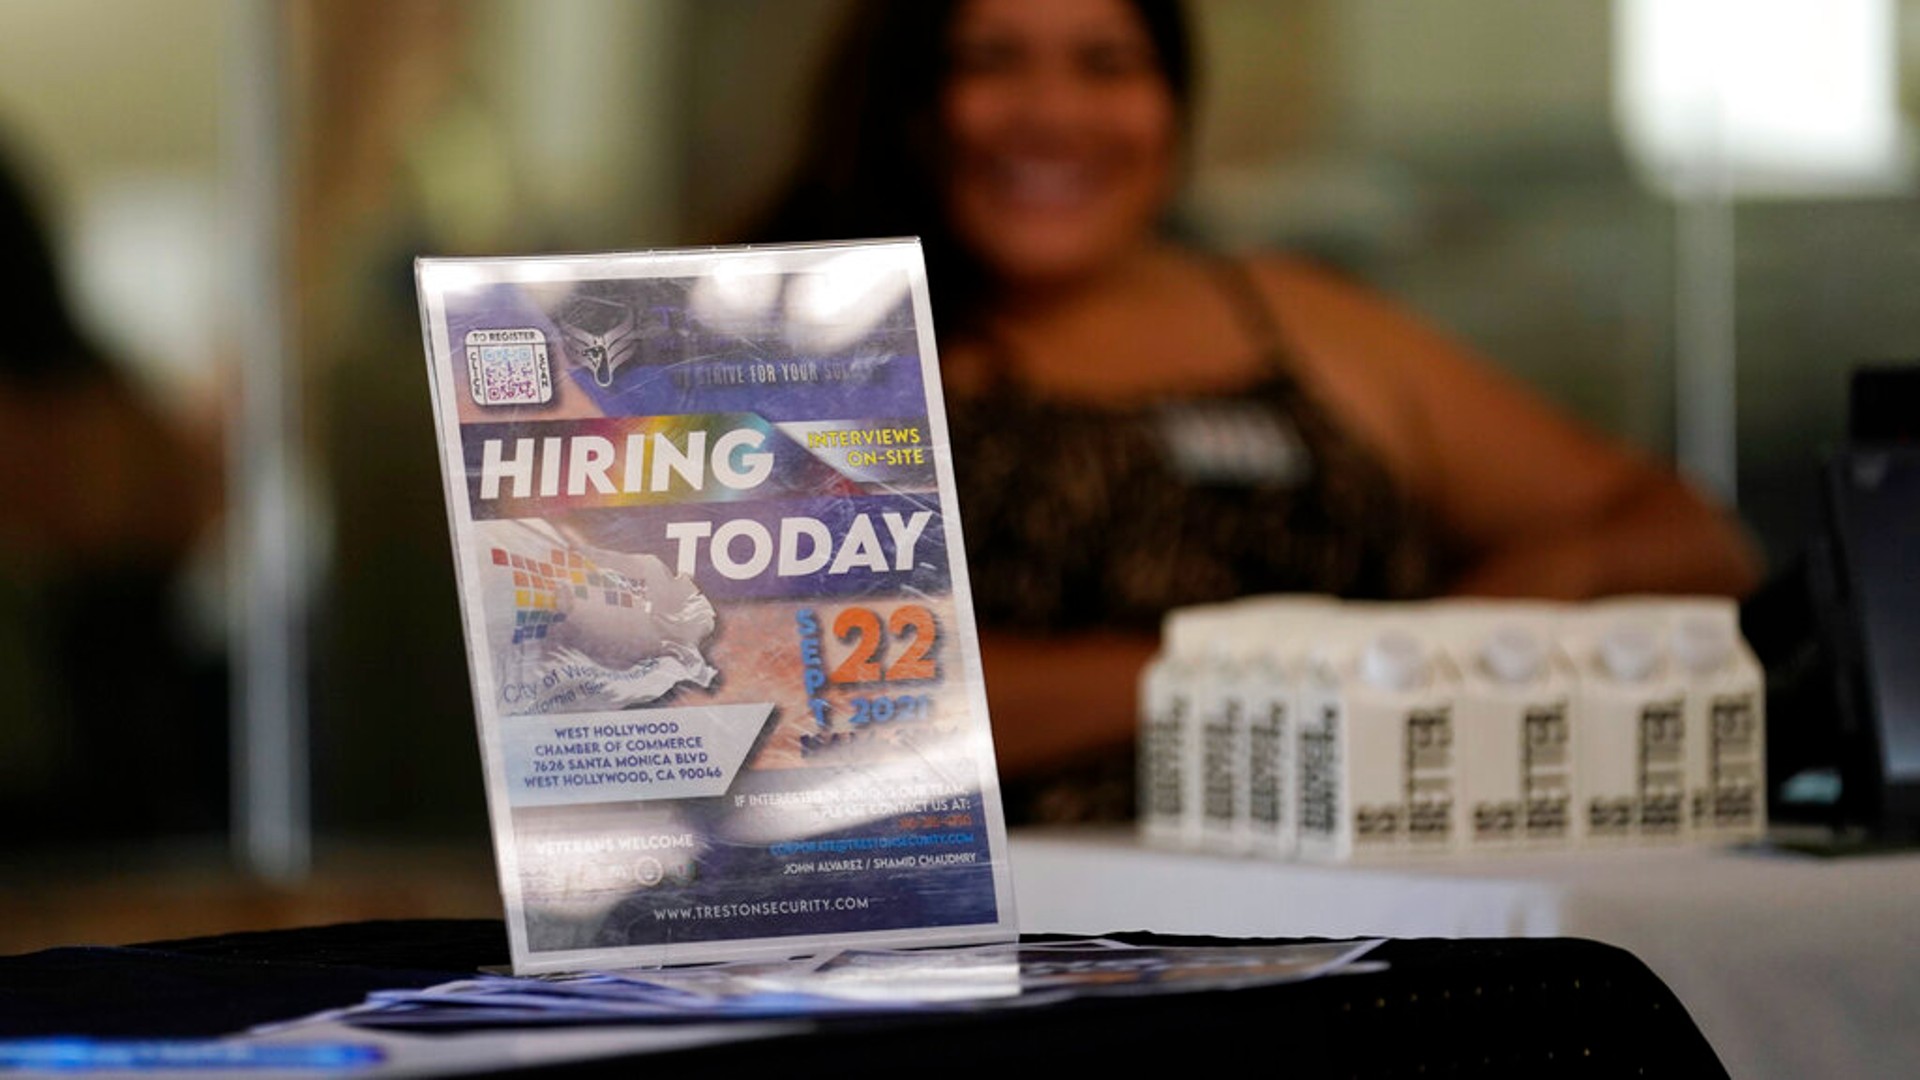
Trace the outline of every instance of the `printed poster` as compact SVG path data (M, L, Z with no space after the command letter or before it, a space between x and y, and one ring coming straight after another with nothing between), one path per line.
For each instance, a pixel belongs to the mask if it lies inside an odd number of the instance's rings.
M903 241L572 256L418 260L417 277L495 848L517 974L792 955L834 946L901 947L1014 940L1009 869L920 246Z

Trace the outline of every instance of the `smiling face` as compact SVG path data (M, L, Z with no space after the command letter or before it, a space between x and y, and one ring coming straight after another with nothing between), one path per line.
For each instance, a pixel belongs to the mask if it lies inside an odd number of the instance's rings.
M955 14L942 112L951 155L944 196L955 237L996 277L1015 285L1054 284L1097 273L1145 243L1172 192L1177 160L1178 109L1152 40L1132 6L1121 0L966 0Z

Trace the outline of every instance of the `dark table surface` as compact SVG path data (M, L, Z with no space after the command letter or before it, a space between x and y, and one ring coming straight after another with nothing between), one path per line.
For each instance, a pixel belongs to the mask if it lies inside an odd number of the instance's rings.
M1460 1076L1727 1077L1724 1068L1673 993L1635 955L1584 939L1395 939L1366 954L1383 969L1270 986L1137 997L1090 997L1037 1008L826 1021L808 1034L566 1065L495 1070L516 1075L620 1075L687 1066L721 1077L749 1068L777 1068L785 1075L981 1076L990 1070L1050 1063L1129 1074L1215 1067L1290 1077ZM373 990L434 985L508 961L505 927L499 920L444 919L364 922L108 947L66 947L0 958L0 1036L215 1037L358 1002ZM1108 936L1138 944L1276 944L1277 939L1231 939L1120 932Z

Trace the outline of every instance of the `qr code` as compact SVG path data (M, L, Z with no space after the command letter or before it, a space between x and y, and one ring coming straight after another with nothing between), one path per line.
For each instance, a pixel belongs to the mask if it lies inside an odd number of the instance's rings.
M466 337L465 345L472 400L481 406L542 404L551 400L553 391L546 338L538 329L473 330Z

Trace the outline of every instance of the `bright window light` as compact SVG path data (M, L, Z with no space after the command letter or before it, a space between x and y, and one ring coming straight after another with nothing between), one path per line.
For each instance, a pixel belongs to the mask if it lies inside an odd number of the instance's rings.
M1909 174L1910 148L1898 108L1895 0L1615 0L1615 116L1635 165L1655 188L1672 193L1786 196L1869 194L1905 190Z

